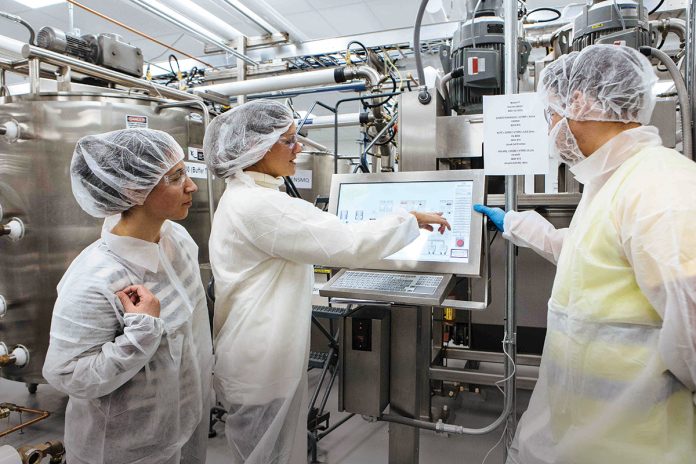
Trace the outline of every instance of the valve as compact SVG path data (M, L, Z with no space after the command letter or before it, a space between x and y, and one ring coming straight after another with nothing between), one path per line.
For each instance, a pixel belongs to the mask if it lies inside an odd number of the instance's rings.
M0 342L0 367L12 366L23 367L28 364L30 357L28 349L22 345L16 345L13 349L11 353L7 354L7 348L4 343Z
M16 241L24 238L25 228L23 221L16 217L12 217L8 223L0 226L0 235L7 235L12 241Z
M0 135L5 142L10 143L14 143L19 139L20 135L20 127L18 122L14 120L10 120L0 124Z

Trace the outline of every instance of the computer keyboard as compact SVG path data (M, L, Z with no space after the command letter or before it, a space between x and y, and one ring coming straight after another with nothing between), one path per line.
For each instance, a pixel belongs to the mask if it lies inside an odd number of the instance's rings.
M362 271L346 271L343 275L334 282L332 286L335 289L350 289L399 294L418 294L431 295L435 293L443 278L442 276L422 275L376 272Z

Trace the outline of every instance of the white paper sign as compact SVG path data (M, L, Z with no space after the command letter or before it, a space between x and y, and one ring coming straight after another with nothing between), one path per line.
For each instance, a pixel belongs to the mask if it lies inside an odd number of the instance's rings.
M296 170L295 176L290 177L297 188L306 189L312 189L312 174L313 174L311 170Z
M203 179L207 178L207 168L206 164L202 163L194 162L185 162L187 175L191 178L198 178Z
M543 103L536 93L525 93L511 95L483 96L484 126L484 163L486 175L506 175L547 174L549 169L548 146L548 127L544 117Z

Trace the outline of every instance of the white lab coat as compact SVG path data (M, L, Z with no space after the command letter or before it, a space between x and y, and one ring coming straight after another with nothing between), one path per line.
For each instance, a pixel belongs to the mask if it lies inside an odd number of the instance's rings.
M592 155L570 168L577 181L584 185L584 190L579 204L573 217L579 216L601 188L621 164L643 148L660 145L661 141L657 129L652 126L642 126L620 133L602 146ZM558 229L536 211L510 211L505 214L503 238L509 240L515 245L531 249L550 262L556 264L560 255L564 239L568 232L568 228Z
M58 285L58 297L53 311L49 346L42 374L51 385L70 396L65 416L65 444L70 464L204 464L206 457L206 444L211 400L212 346L206 301L198 264L198 247L182 226L167 220L161 228L159 244L109 233L120 217L113 216L105 220L102 237L83 251L73 262ZM160 300L160 318L142 314L126 314L115 293L132 284L143 284Z
M663 149L655 127L642 127L621 133L572 170L587 189L564 240L569 245L560 252L559 267L549 305L548 330L539 376L527 413L523 414L508 457L508 464L617 463L690 462L696 452L696 401L692 396L696 388L696 247L692 227L696 212L696 166L672 150Z
M229 411L226 421L226 432L234 463L263 464L305 463L307 447L305 394L311 315L311 298L314 279L313 264L341 267L359 267L394 253L418 237L419 231L415 217L405 213L370 222L349 225L341 223L337 217L321 211L308 202L290 197L277 189L282 182L256 172L240 172L227 179L227 186L215 214L210 242L210 254L216 293L214 328L216 357L214 383L218 398Z

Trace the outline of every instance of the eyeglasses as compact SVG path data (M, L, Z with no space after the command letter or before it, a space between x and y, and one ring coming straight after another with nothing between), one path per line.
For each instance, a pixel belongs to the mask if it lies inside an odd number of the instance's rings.
M544 116L548 125L550 126L552 122L553 115L557 114L552 110L549 108L545 108L544 112Z
M285 144L290 150L294 150L294 149L298 142L298 139L297 134L293 134L293 136L288 139L279 138L279 142Z
M188 177L185 168L180 168L171 174L165 175L163 177L164 182L169 185L176 185L178 186L183 184Z

